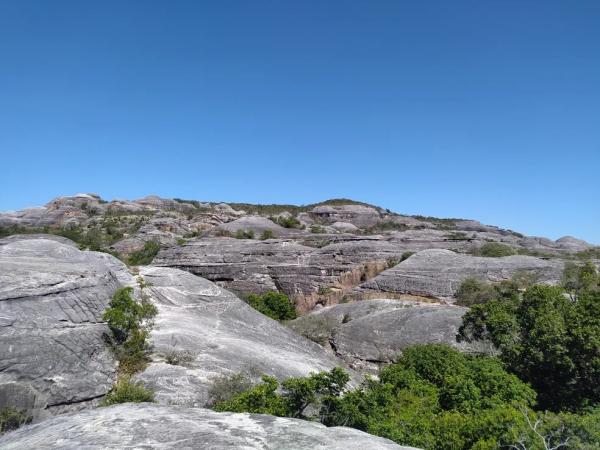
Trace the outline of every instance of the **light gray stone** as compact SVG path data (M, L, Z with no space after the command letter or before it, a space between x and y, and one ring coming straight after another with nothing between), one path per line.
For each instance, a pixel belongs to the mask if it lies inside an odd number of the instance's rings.
M177 269L154 267L142 267L139 272L150 286L146 292L159 310L151 336L153 348L153 362L138 377L156 390L157 400L164 404L177 404L191 406L204 406L209 402L208 391L216 376L245 372L256 377L263 373L283 379L293 376L301 376L343 365L341 361L314 343L296 334L282 325L258 312L229 292L209 281ZM168 365L160 355L172 350L185 351L193 356L193 360L185 366Z
M318 423L294 419L255 414L219 413L204 409L160 406L151 404L123 404L65 415L19 429L0 438L0 447L7 450L25 449L112 449L135 448L166 449L179 448L217 450L225 449L296 450L347 450L351 449L370 450L408 450L412 448L400 446L387 439L373 436L357 430L341 427L328 428Z
M517 255L497 258L487 257L477 257L456 253L448 250L436 249L429 249L417 253L396 266L383 272L376 277L362 284L355 291L359 293L373 292L384 293L408 293L441 299L452 299L464 278L473 277L492 282L497 282L509 279L517 273L527 273L535 277L538 282L549 284L558 284L561 279L564 266L563 262L559 260L549 260L529 256Z

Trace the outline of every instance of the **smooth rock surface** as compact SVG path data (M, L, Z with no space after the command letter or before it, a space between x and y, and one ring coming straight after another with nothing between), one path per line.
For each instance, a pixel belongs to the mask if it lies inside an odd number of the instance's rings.
M138 448L165 449L181 448L215 450L227 449L294 450L347 450L351 449L370 450L410 450L411 448L398 445L389 440L344 427L327 427L314 422L254 414L218 413L204 409L160 406L151 404L122 404L114 406L85 411L53 418L42 423L24 427L0 438L0 447L7 450L25 449L109 449Z
M456 343L456 336L467 308L451 305L384 299L378 299L349 303L326 307L289 322L290 328L314 341L332 349L334 353L346 361L353 367L362 369L367 368L375 369L379 364L393 362L405 348L415 344L438 343L447 344L465 352L478 353L486 352L487 348L479 344Z
M476 257L457 253L447 250L431 249L419 252L392 268L381 273L376 277L360 285L356 290L357 292L400 293L408 293L441 299L452 299L463 280L469 277L473 277L492 282L497 282L509 279L517 273L527 273L535 277L537 282L549 284L558 284L561 279L564 266L563 262L559 260L548 260L529 256L517 255L497 258L491 257Z
M176 404L190 406L205 406L209 400L208 393L214 377L244 372L256 378L263 373L283 379L293 376L301 376L343 365L341 361L321 347L253 309L230 292L207 280L177 269L157 267L141 267L140 273L151 286L145 290L159 310L151 336L153 347L153 362L138 377L156 390L157 400L164 404ZM168 365L161 355L172 350L189 352L194 359L184 366Z
M48 414L82 406L104 395L111 387L115 378L116 364L102 337L108 330L101 317L115 290L131 278L123 264L108 254L80 251L71 242L63 243L61 239L26 236L22 239L14 236L0 241L0 399L13 406L27 410L36 420Z

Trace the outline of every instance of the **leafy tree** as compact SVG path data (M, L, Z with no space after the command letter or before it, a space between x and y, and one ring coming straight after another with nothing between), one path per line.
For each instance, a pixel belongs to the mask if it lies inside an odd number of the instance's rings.
M249 304L255 309L273 319L278 320L291 320L296 318L296 312L293 304L285 294L273 291L261 295L249 294L248 300Z
M584 292L575 299L568 298L560 287L534 286L526 291L521 297L515 297L509 300L493 300L488 303L474 306L463 318L463 323L459 331L459 340L489 340L500 352L500 357L511 371L532 385L537 392L540 407L554 411L565 409L578 409L590 404L600 402L600 292Z
M565 290L574 296L582 292L591 291L596 291L600 290L600 276L596 267L591 261L587 261L582 264L575 264L570 262L565 265L562 282Z

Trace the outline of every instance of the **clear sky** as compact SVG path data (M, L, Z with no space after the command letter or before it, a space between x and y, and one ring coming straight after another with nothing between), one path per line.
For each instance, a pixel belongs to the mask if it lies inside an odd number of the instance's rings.
M0 211L42 204L59 195L96 191L105 198L138 198L149 194L205 200L304 204L334 197L347 197L380 205L402 213L471 218L531 234L556 238L569 234L600 244L600 0L409 1L262 1L60 1L0 0Z

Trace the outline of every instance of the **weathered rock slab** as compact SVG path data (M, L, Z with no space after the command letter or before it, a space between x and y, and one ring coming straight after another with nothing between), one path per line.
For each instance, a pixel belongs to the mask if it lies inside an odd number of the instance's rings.
M0 240L0 396L7 404L27 410L36 420L54 412L79 407L104 395L112 386L115 376L116 363L103 338L108 329L102 321L102 315L116 289L128 280L127 270L122 263L110 255L93 252L82 252L70 243L64 243L55 238L47 239L39 237L12 238Z
M456 253L448 250L430 249L419 252L392 268L381 273L376 277L360 285L354 292L360 293L375 292L400 294L407 293L442 299L452 299L463 280L469 277L473 277L492 282L497 282L509 279L519 273L527 273L534 277L537 283L556 284L560 282L564 266L563 261L543 259L529 256L517 255L497 258L487 257L478 257Z
M257 377L263 373L283 379L293 376L301 376L343 365L342 361L327 352L321 347L253 309L230 292L209 281L182 270L158 267L142 267L140 273L150 286L147 290L150 299L159 309L151 339L154 350L154 360L139 377L156 390L157 400L164 404L177 404L191 406L205 406L209 400L208 393L214 377L242 372L248 373ZM169 351L188 352L194 359L184 366L167 364L162 356Z
M254 414L218 413L204 409L160 406L151 404L123 404L55 417L42 423L24 427L0 438L0 447L7 450L28 448L45 449L109 449L140 448L163 449L182 448L214 450L230 449L343 450L353 449L386 450L411 450L389 440L344 427L327 427L314 422Z

